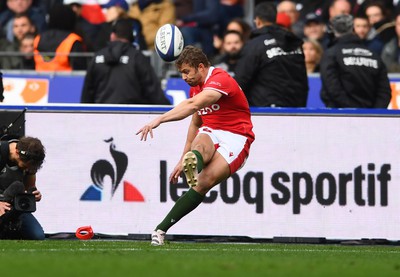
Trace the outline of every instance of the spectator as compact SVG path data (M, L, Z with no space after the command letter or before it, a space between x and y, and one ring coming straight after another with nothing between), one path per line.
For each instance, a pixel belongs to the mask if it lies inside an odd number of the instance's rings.
M394 38L384 45L381 56L383 61L385 64L388 70L388 72L400 72L400 14L398 14L395 19L395 29L396 35Z
M220 11L219 20L220 18L218 30L219 28L219 35L223 35L225 31L227 26L232 19L237 18L243 18L244 16L244 0L220 0Z
M255 7L255 24L257 29L252 34L251 38L244 47L240 58L236 66L235 74L235 78L245 93L249 102L250 106L279 107L305 107L307 103L308 91L308 81L302 49L303 41L292 33L280 27L275 24L277 12L273 3L267 2L262 2Z
M354 17L353 23L354 27L354 33L361 39L362 39L367 46L370 50L378 55L380 55L382 51L384 45L382 41L380 40L378 36L376 36L372 39L368 39L368 36L371 30L371 26L370 25L367 17L363 15L359 15Z
M352 14L357 12L359 6L358 2L362 1L364 0L327 0L323 1L319 0L305 0L301 1L302 7L301 18L303 18L309 13L315 13L319 15L322 19L324 23L329 24L330 19L337 15L344 14Z
M3 37L0 37L0 68L3 69L13 69L18 68L20 60L20 58L14 55L10 54L11 53L16 52L19 50L18 49L15 44L14 44Z
M400 2L397 0L361 0L363 1L358 0L354 0L352 1L357 2L356 6L358 6L358 8L357 12L362 13L360 14L365 14L365 10L366 6L370 5L370 4L375 2L379 2L382 6L390 15L391 18L392 16L392 12L390 11L395 11L397 7L399 7Z
M369 50L358 36L353 33L353 19L351 15L340 15L333 18L331 23L334 34L337 39L336 43L324 53L321 63L321 77L322 83L321 98L327 107L332 108L387 108L391 97L391 92L386 69L380 57Z
M20 40L20 44L19 49L20 53L24 54L21 59L21 66L18 68L22 69L31 70L35 70L35 65L34 58L33 53L34 55L34 44L35 34L33 33L26 33L22 39Z
M22 13L15 15L13 22L13 29L14 41L10 43L9 47L7 51L20 52L20 47L22 38L28 33L33 32L31 33L36 33L36 27L31 20L27 14ZM23 63L24 57L12 54L8 60L10 61L5 65L4 69L23 69ZM33 55L30 56L33 58Z
M213 46L213 37L219 22L219 16L220 4L219 0L193 0L193 9L192 13L185 15L181 19L177 19L176 24L180 29L185 39L185 45L194 45L199 44L204 52L208 57L212 57L215 53L215 50Z
M51 10L49 16L49 29L36 37L34 43L34 51L35 69L38 71L61 71L82 70L86 70L86 58L82 57L71 57L70 54L84 53L85 49L81 37L74 33L76 20L76 16L69 5L55 5Z
M288 15L290 19L292 32L297 36L301 38L303 35L303 23L299 20L300 14L296 7L296 2L294 1L288 1L284 0L286 1L281 1L277 6L277 12L280 13L284 13Z
M235 31L227 31L224 35L223 39L222 50L222 54L215 57L213 62L215 67L223 69L232 75L234 75L236 65L239 58L240 52L244 44L242 36L239 32Z
M330 47L334 42L335 38L331 29L330 23L332 19L333 18L339 15L346 14L351 14L352 10L352 5L350 1L346 0L333 0L326 2L329 4L324 4L328 6L328 7L324 9L327 10L327 14L328 16L326 18L326 13L325 11L325 16L322 18L325 18L324 22L326 23L326 32L325 30L326 35L324 40L322 43L323 48L326 49Z
M305 39L304 42L303 46L303 50L305 58L305 62L307 71L307 74L316 73L320 72L319 71L321 58L323 53L323 49L321 45L318 41L311 39Z
M191 0L173 0L173 2L175 9L175 15L176 19L182 20L183 17L193 12L193 1Z
M93 52L95 48L95 42L99 34L101 27L101 23L94 23L90 22L87 18L83 16L83 8L82 3L85 0L64 0L64 5L70 5L71 9L75 12L76 16L75 33L79 35L83 40L83 44L85 45L88 52Z
M239 32L242 36L243 42L246 43L250 36L251 32L251 27L244 19L240 18L233 18L228 24L225 31L235 31ZM218 35L214 35L214 40L213 44L215 49L221 52L222 43L222 39Z
M82 92L81 99L82 103L134 104L170 104L161 88L161 83L153 69L148 58L143 55L140 50L136 49L132 44L134 37L132 33L131 21L128 19L119 19L113 24L113 28L110 37L110 42L107 47L99 51L93 59L87 71Z
M12 42L14 40L13 31L13 21L16 14L26 13L29 16L39 32L43 32L46 28L47 24L46 23L46 15L44 11L39 7L32 5L32 0L6 0L8 9L0 13L0 25L2 27L7 39Z
M129 13L128 13L130 17L140 20L143 30L143 34L147 45L147 49L154 50L154 44L155 36L159 28L165 24L170 23L175 23L175 8L171 0L139 0L138 2L130 6Z
M385 44L389 42L393 38L396 36L395 29L395 23L391 19L382 4L378 2L372 2L371 4L367 5L365 9L365 13L368 19L369 23L372 27L367 39L374 39L376 36L380 40Z
M277 15L276 24L284 28L289 31L292 31L291 24L291 20L289 16L285 13L281 12L278 12Z
M20 69L33 70L35 69L34 56L34 39L36 35L33 33L26 33L20 39L18 44L14 43L11 43L4 39L0 44L4 42L8 43L9 47L8 52L19 52L20 55L12 54L7 54L7 56L0 58L0 62L1 68L6 69Z
M53 6L57 4L66 4L65 1L61 0L39 0L39 3L42 8L46 14L48 14ZM79 1L86 1L84 0L76 0Z
M370 24L373 25L378 22L382 21L385 17L384 15L385 11L381 3L373 2L371 3L365 7L365 13L368 19Z
M106 21L104 12L101 4L107 4L109 0L65 0L62 2L66 5L76 3L80 4L80 13L79 11L80 16L90 23L96 25L100 24Z
M325 10L329 5L331 1L311 0L304 0L300 1L297 1L297 6L300 13L300 16L299 20L304 21L305 17L309 14L312 13L316 14L322 18L322 21L326 22L325 21L322 16L325 11Z
M28 15L24 14L18 14L14 17L13 24L13 28L14 42L18 48L23 37L28 33L36 33L36 27L31 20Z
M370 32L371 28L367 17L362 15L360 16L355 16L353 20L353 26L354 32L360 39L365 40L366 40L369 32Z
M349 1L345 0L333 0L330 6L329 7L329 22L335 17L339 15L345 14L347 15L351 14L352 8L351 4Z
M326 30L327 30L326 25L322 20L321 16L316 15L318 14L311 13L306 15L304 25L304 36L305 38L318 41L325 50L328 46L330 42L330 38Z
M128 3L124 0L110 0L108 3L102 6L105 10L106 22L102 23L98 35L94 48L96 52L106 47L109 41L110 35L112 31L112 26L116 20L121 19L128 19L131 23L132 32L134 35L133 45L141 50L147 50L147 46L146 41L143 34L142 27L143 27L141 23L138 19L132 18L128 15L129 7Z
M235 30L242 34L242 35L244 42L248 42L247 41L249 38L252 30L251 27L244 19L240 18L233 18L228 24L226 28L227 31L231 30Z

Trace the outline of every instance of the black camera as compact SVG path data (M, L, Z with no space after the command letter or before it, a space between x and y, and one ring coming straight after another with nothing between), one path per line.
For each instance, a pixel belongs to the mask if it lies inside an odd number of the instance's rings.
M14 197L11 202L12 207L10 211L8 211L0 217L0 239L7 237L10 233L20 230L22 222L19 220L19 216L24 213L31 213L36 211L36 205L35 196L30 193L17 193ZM0 194L0 201L4 201L4 196Z
M13 197L11 201L7 200L4 196L0 194L0 201L8 202L13 205L12 206L12 210L14 210L20 212L27 212L31 213L36 211L36 202L35 197L33 194L29 193L18 193Z
M36 211L36 204L35 197L33 194L29 193L21 193L19 194L18 194L14 197L13 206L16 211L23 212L27 212L32 213Z
M31 213L36 211L36 205L35 196L31 193L17 193L12 199L11 201L5 201L11 203L12 207L10 211L7 212L0 216L0 240L6 233L19 230L21 226L21 221L19 220L19 216L24 213ZM4 201L5 199L4 195L0 195L0 201Z
M0 201L6 202L10 203L12 207L11 211L22 213L29 212L31 213L36 211L36 203L35 196L32 192L37 189L34 187L30 188L26 193L24 185L21 181L13 181L0 195Z

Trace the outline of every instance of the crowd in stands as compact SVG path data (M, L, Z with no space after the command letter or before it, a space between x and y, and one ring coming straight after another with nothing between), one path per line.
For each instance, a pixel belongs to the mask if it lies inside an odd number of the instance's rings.
M131 44L140 51L146 50L154 53L154 36L159 27L167 23L177 24L185 39L185 44L199 46L209 58L213 65L224 68L234 76L237 72L236 66L243 54L243 49L258 31L254 20L254 7L261 3L270 3L276 7L276 19L273 23L302 40L302 49L304 53L303 63L307 74L319 73L324 53L338 41L332 29L332 19L340 15L351 15L354 33L362 41L364 46L381 59L388 73L400 72L400 0L394 0L232 0L6 0L0 2L0 70L19 69L42 71L58 71L87 70L91 60L97 52L108 46L114 23L119 19L129 20L132 27L133 40Z

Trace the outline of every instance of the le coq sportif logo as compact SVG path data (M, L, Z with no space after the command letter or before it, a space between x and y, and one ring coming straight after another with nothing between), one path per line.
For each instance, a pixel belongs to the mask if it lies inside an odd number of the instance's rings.
M128 166L128 157L124 152L116 150L116 146L112 137L109 139L103 141L109 145L109 149L113 162L113 163L108 160L104 159L97 160L92 166L90 172L92 183L81 196L80 201L102 201L106 189L110 189L105 184L105 180L107 176L111 181L111 200L117 192L122 191L119 189L121 182L123 187L122 193L123 193L123 202L144 202L144 198L140 191L131 183L123 179L125 173Z

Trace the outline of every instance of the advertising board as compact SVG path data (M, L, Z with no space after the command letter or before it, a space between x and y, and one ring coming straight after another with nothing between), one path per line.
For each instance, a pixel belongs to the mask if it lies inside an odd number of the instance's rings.
M400 187L399 154L400 120L398 116L326 115L317 116L308 114L284 115L267 114L252 116L256 138L251 148L251 152L246 164L241 170L209 192L201 205L170 229L171 234L247 236L257 238L290 237L322 237L330 239L356 239L367 238L400 240ZM38 174L37 183L44 196L35 213L47 233L73 232L80 226L91 225L96 232L110 234L148 234L160 222L176 201L188 188L183 181L176 185L169 184L168 177L181 156L189 119L182 121L164 124L154 130L154 138L144 142L135 133L146 123L158 115L149 113L33 112L27 111L25 130L27 134L41 138L47 150L46 162Z

